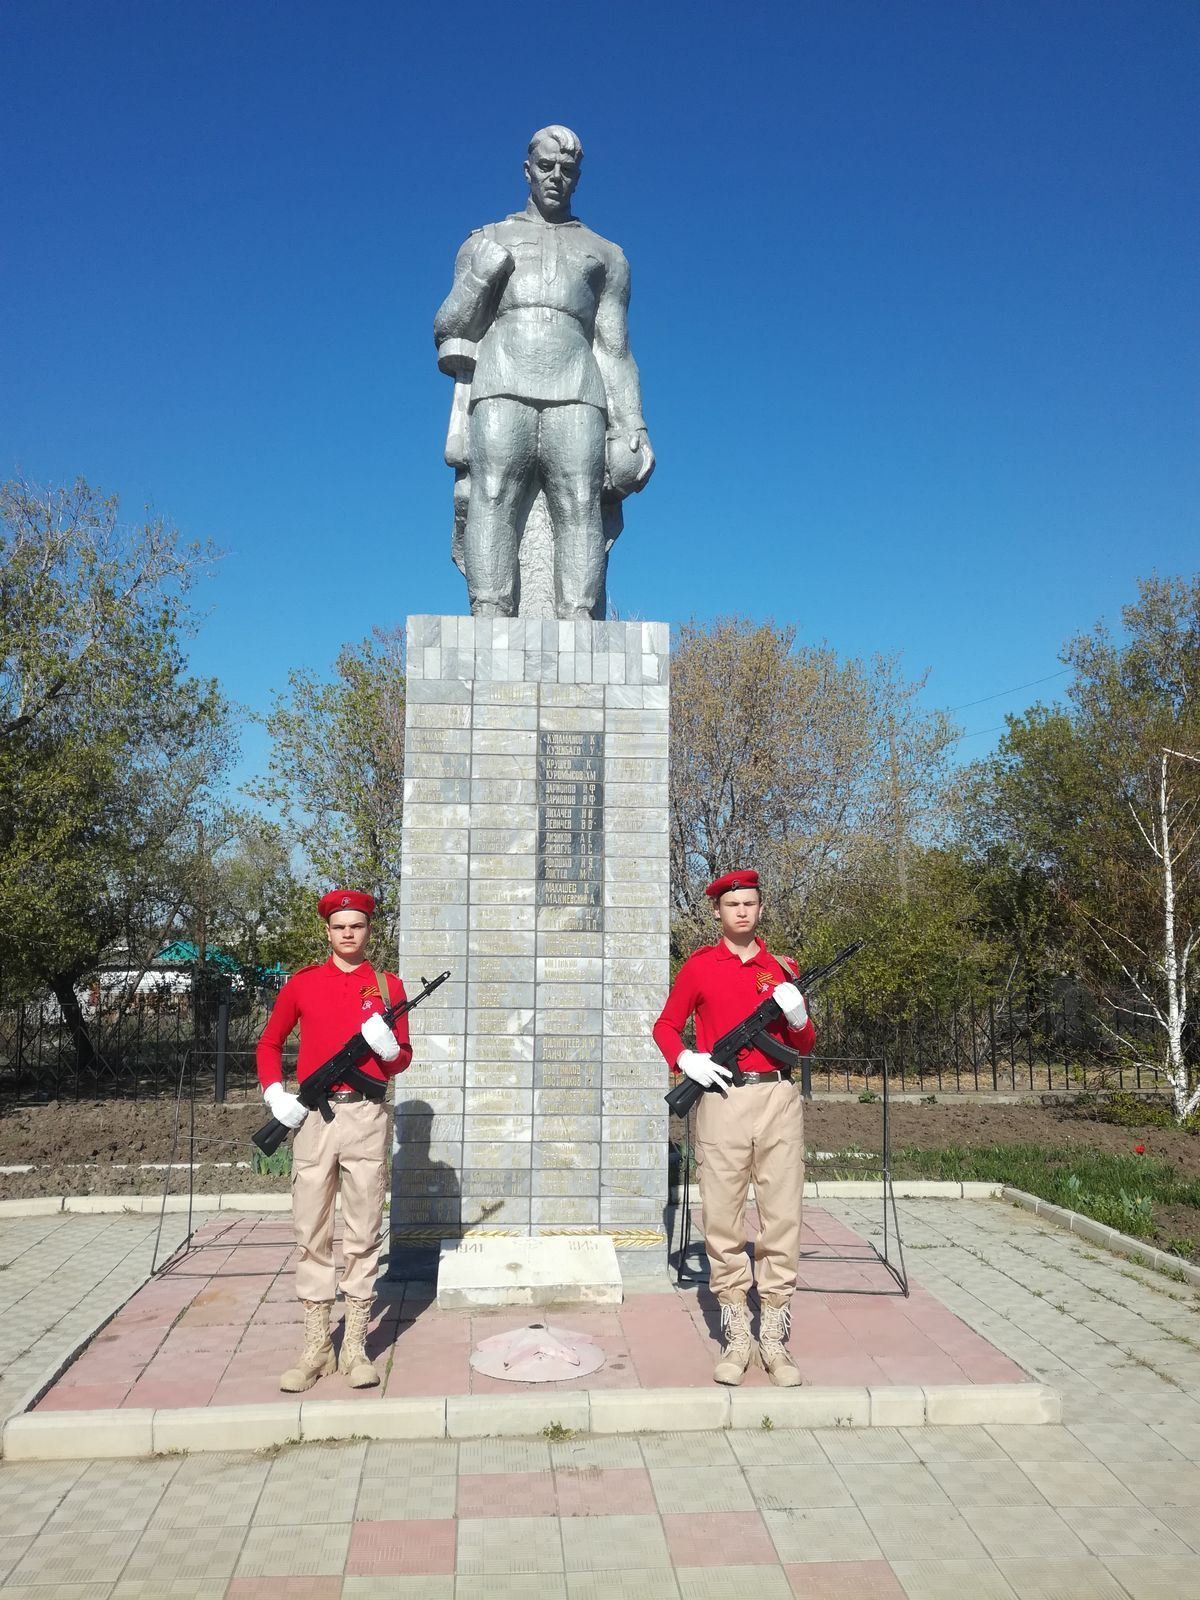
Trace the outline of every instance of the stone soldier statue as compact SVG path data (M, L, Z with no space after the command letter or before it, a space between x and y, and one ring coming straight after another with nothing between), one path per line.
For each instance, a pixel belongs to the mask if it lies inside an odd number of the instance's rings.
M582 159L581 143L571 130L554 124L533 134L524 169L531 193L526 209L473 232L458 252L453 288L434 319L440 367L456 379L446 461L456 468L454 558L466 577L474 616L516 616L525 562L520 548L527 518L541 492L552 538L553 598L543 612L565 620L604 617L607 553L622 526L621 500L647 483L655 462L641 412L639 374L628 345L629 268L621 249L584 226L570 211Z

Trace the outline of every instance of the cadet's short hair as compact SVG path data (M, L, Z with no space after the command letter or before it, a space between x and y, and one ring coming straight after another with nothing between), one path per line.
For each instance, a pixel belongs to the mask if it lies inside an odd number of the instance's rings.
M551 140L557 143L564 154L572 157L581 164L583 157L583 149L578 136L570 129L562 125L548 125L535 132L529 143L527 154L532 158L535 148L539 142Z

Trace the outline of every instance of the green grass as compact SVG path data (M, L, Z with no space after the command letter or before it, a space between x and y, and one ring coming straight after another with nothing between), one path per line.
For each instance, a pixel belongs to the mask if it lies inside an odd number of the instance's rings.
M1200 1209L1200 1181L1180 1178L1169 1163L1145 1156L1109 1154L1067 1147L1020 1144L1002 1144L969 1148L956 1145L930 1151L907 1146L894 1153L892 1176L966 1181L1003 1182L1138 1237L1146 1237L1154 1231L1154 1205L1186 1205Z

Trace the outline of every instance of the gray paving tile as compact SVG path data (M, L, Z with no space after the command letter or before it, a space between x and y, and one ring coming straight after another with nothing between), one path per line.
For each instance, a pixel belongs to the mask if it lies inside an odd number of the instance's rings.
M1148 1555L1155 1556L1188 1557L1190 1553L1186 1544L1163 1523L1139 1504L1132 1507L1064 1507L1059 1514L1092 1553L1102 1558Z
M931 1506L919 1505L878 1507L860 1505L860 1511L887 1560L980 1561L987 1553L963 1513L950 1506Z
M1013 1591L994 1564L986 1560L954 1559L906 1559L893 1561L892 1566L910 1600L987 1600L1014 1600Z
M63 1463L33 1463L0 1467L0 1536L38 1533L89 1465L84 1460Z
M658 1516L620 1515L562 1519L563 1556L567 1573L606 1570L668 1568L672 1565L661 1522Z
M918 1458L929 1463L946 1462L1002 1461L1008 1459L1006 1450L983 1426L905 1428L897 1431Z
M743 1468L743 1475L758 1508L775 1510L832 1507L853 1507L856 1501L837 1470L824 1462L820 1467L809 1467L799 1472L782 1471L776 1466Z
M106 1582L101 1583L57 1584L52 1589L44 1585L5 1585L3 1590L4 1600L110 1600L114 1593L113 1585ZM224 1583L221 1587L222 1594L212 1600L223 1600Z
M1127 1600L1126 1591L1104 1564L1093 1556L1071 1559L1023 1558L998 1560L997 1565L1019 1600Z
M640 1442L645 1465L651 1469L659 1468L696 1469L704 1467L723 1467L731 1471L736 1471L736 1462L726 1432L674 1432L640 1436Z
M17 1586L24 1584L65 1586L69 1584L112 1583L119 1578L129 1556L131 1541L128 1531L73 1528L63 1531L41 1533L29 1545L22 1559L15 1564L8 1575L8 1581Z
M343 1571L351 1533L350 1523L313 1526L275 1525L252 1526L247 1532L234 1575L239 1578L278 1576L338 1575Z
M1088 1551L1056 1509L1044 1504L1040 1505L1010 1506L967 1506L962 1508L962 1517L994 1559L1043 1557L1049 1559L1085 1557Z
M1200 1465L1181 1461L1175 1463L1140 1461L1126 1464L1113 1463L1112 1470L1118 1480L1140 1500L1153 1509L1161 1505L1200 1507Z
M122 1574L122 1579L148 1581L170 1574L172 1579L230 1579L246 1536L245 1526L227 1527L207 1526L188 1530L185 1538L174 1528L151 1529L141 1536Z
M737 1460L745 1467L761 1467L811 1465L828 1466L828 1458L811 1430L778 1430L768 1431L736 1429L728 1434L728 1443Z
M1021 1468L1041 1492L1047 1503L1053 1506L1128 1506L1137 1504L1136 1498L1114 1473L1101 1463L1028 1461L1020 1463ZM1142 1464L1144 1470L1149 1464Z
M565 1574L554 1572L513 1574L490 1573L478 1576L458 1576L453 1600L567 1600L568 1593Z
M1103 1563L1128 1593L1130 1600L1188 1600L1197 1593L1195 1557L1140 1555L1136 1557L1107 1557Z
M846 1464L837 1469L842 1481L859 1506L948 1506L951 1502L938 1480L922 1462L894 1463Z
M679 1600L679 1590L675 1575L671 1570L663 1568L645 1569L607 1569L584 1572L568 1572L566 1576L569 1600Z
M881 1557L880 1547L861 1511L843 1508L801 1508L775 1511L764 1509L761 1513L782 1563L819 1562L847 1562L877 1560Z
M378 1521L453 1518L456 1510L458 1477L451 1475L420 1478L404 1477L391 1480L383 1475L364 1479L359 1488L357 1501L353 1514L355 1521Z
M987 1431L1011 1459L1019 1462L1042 1461L1060 1461L1091 1462L1094 1458L1091 1451L1076 1434L1065 1426L1044 1424L1035 1426L1006 1425L988 1427Z
M1195 1506L1179 1506L1161 1505L1154 1508L1154 1514L1194 1551L1200 1551L1200 1514Z
M463 1518L458 1520L456 1572L465 1576L489 1574L562 1572L564 1566L563 1545L559 1520L554 1517L489 1517L485 1518Z
M410 1442L374 1441L368 1445L363 1470L363 1482L383 1477L420 1478L430 1476L453 1475L458 1469L458 1442L449 1440L431 1440Z
M464 1440L459 1445L458 1472L462 1474L539 1472L549 1470L551 1463L549 1444L545 1442L497 1438L486 1438L475 1440Z
M839 1467L845 1464L867 1464L914 1463L917 1459L914 1449L905 1435L912 1430L881 1427L866 1429L831 1429L815 1430L813 1436L831 1463Z
M972 1506L1012 1507L1017 1506L1044 1506L1047 1500L1031 1478L1013 1462L1004 1460L988 1462L935 1462L929 1464L929 1469L952 1503L959 1507Z
M224 1600L227 1588L227 1579L165 1579L161 1575L147 1580L122 1578L111 1590L110 1600Z
M574 1468L580 1470L642 1468L644 1463L641 1447L637 1438L601 1436L550 1443L551 1460L555 1469Z

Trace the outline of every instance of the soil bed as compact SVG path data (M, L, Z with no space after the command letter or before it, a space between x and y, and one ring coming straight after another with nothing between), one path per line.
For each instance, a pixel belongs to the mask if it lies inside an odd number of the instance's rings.
M170 1161L175 1133L174 1099L66 1103L0 1108L0 1166L31 1165L35 1171L0 1175L0 1199L70 1194L161 1194L165 1173L139 1170L140 1163ZM925 1175L927 1169L904 1152L969 1150L1008 1145L1065 1147L1117 1157L1131 1157L1139 1144L1147 1157L1169 1164L1180 1180L1200 1180L1200 1135L1152 1123L1117 1125L1097 1120L1094 1105L1078 1108L1068 1104L958 1102L946 1097L933 1104L892 1104L892 1172L897 1177ZM195 1105L196 1192L287 1192L287 1176L256 1173L241 1165L253 1154L249 1136L266 1118L258 1097L250 1101ZM806 1142L812 1151L881 1153L882 1104L816 1099L806 1108ZM1200 1207L1159 1204L1149 1241L1200 1261ZM871 1161L812 1162L810 1175L870 1173ZM175 1159L186 1156L187 1108ZM171 1191L186 1190L186 1173L172 1173ZM673 1123L672 1140L682 1131Z

